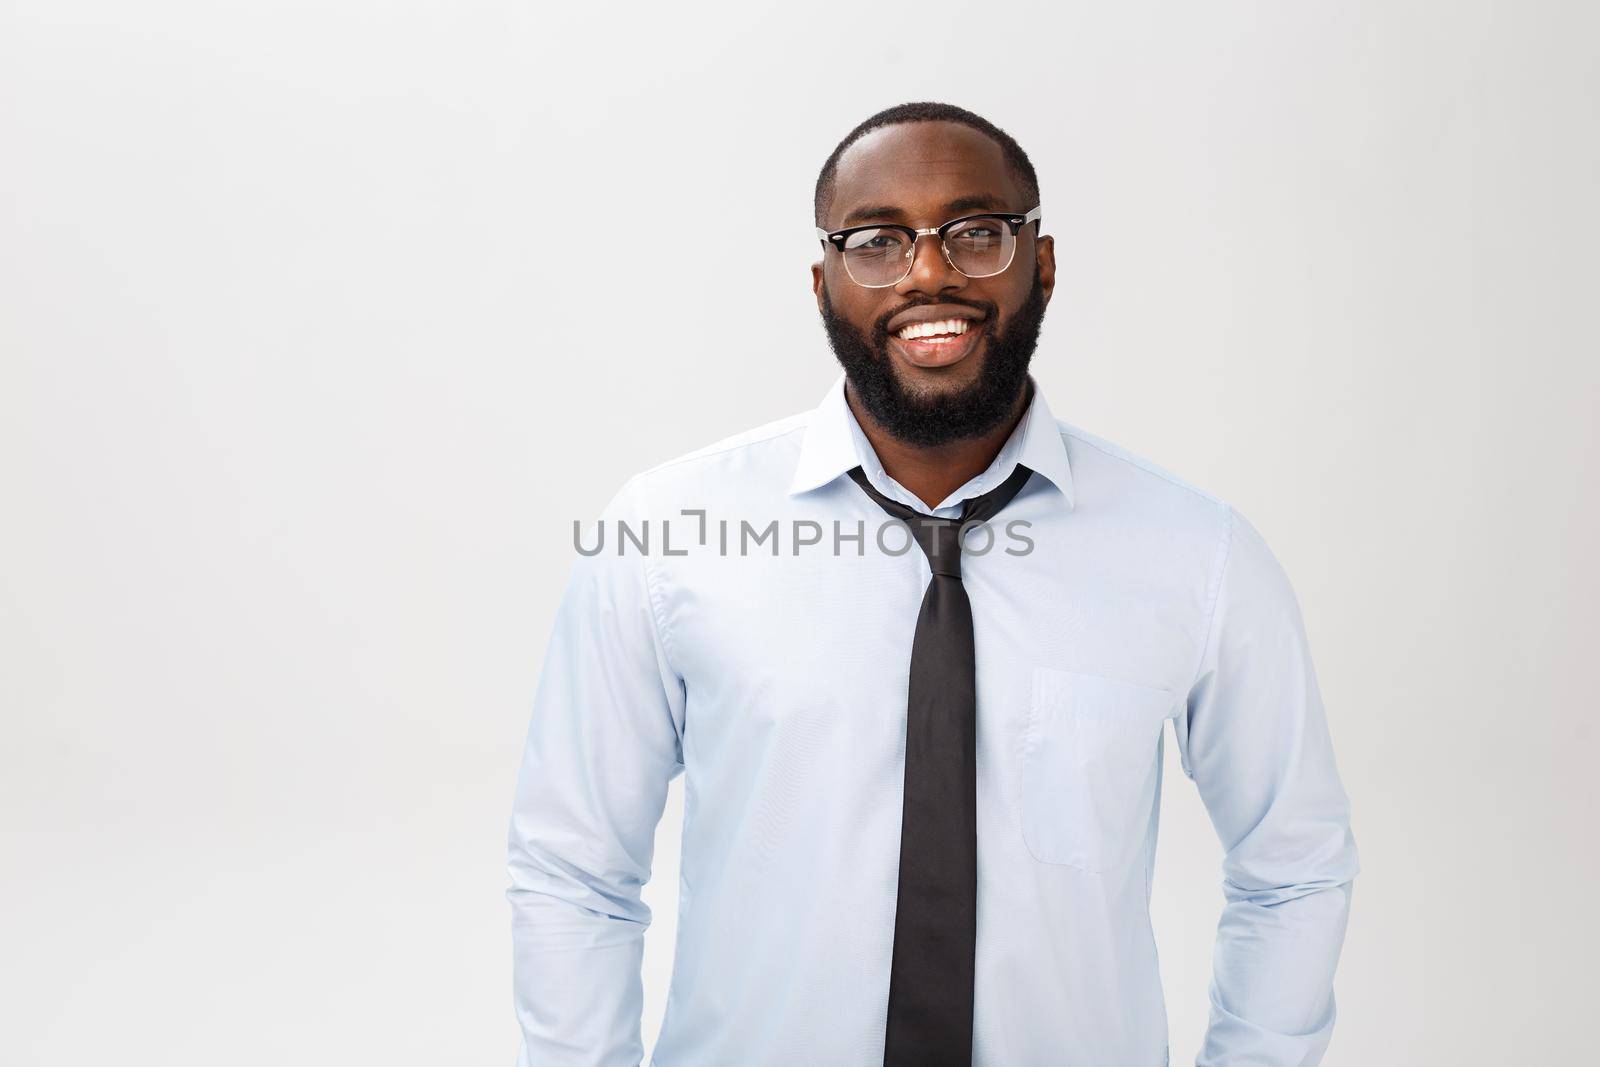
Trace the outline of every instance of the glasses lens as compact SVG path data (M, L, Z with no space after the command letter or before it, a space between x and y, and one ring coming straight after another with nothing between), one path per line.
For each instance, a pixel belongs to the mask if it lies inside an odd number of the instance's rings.
M892 229L872 228L851 233L842 244L841 251L846 268L852 280L863 286L880 287L895 284L906 274L909 263L909 248L906 234Z
M986 216L965 220L946 232L944 239L952 265L968 277L983 277L1000 273L1009 266L1014 253L1016 238L1008 224L998 217Z

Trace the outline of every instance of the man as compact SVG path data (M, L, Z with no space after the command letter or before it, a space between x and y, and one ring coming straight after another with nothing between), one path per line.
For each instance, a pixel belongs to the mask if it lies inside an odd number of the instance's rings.
M640 899L670 778L686 774L678 936L673 977L653 1064L1155 1067L1169 1062L1164 1001L1148 910L1166 723L1171 721L1184 772L1196 782L1224 848L1224 897L1201 1067L1316 1064L1336 1018L1332 983L1359 864L1301 618L1289 581L1257 531L1232 506L1053 416L1027 369L1054 282L1053 239L1040 233L1038 181L1023 149L988 121L951 105L909 104L867 119L830 156L817 182L815 297L844 374L815 410L749 431L634 476L606 509L610 540L584 545L560 609L535 700L510 833L516 1003L528 1067L639 1063L642 937L651 915Z

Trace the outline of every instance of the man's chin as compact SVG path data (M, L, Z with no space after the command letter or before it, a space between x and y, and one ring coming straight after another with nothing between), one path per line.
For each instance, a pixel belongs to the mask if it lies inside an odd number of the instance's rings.
M985 353L974 351L948 363L928 365L907 358L896 340L890 339L887 351L879 356L886 362L898 390L905 399L913 403L925 403L943 401L975 388L983 376Z

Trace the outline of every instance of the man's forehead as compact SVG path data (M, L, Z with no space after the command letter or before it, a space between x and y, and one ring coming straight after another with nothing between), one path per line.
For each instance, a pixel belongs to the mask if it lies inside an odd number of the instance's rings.
M867 207L893 207L907 215L939 210L945 204L985 198L994 200L994 210L1015 210L1033 206L1012 204L1019 193L1000 146L982 132L958 123L933 121L899 124L872 131L851 145L839 159L829 213L836 221Z

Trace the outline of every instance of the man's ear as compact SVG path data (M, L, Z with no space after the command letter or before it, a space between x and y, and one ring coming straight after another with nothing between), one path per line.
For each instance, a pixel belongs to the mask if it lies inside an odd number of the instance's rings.
M811 265L811 270L813 282L813 291L820 312L823 306L823 290L824 286L823 273L823 264L819 261Z
M1036 239L1036 259L1042 289L1047 303L1053 291L1055 283L1054 237L1046 235Z

